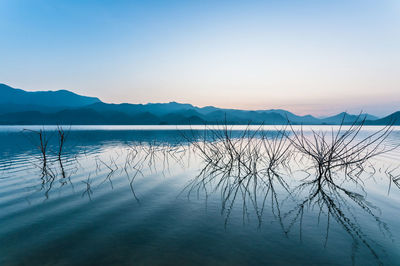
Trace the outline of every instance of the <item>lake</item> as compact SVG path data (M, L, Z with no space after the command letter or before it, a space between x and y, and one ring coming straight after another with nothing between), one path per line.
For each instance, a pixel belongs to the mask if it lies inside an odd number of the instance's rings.
M393 127L386 134L381 127L364 127L350 132L346 141L333 143L336 131L345 132L350 127L325 126L285 128L283 132L279 126L232 126L227 127L179 126L66 126L59 132L56 126L0 126L0 265L268 265L400 265L400 148L400 127ZM318 154L307 154L312 148L325 154L330 151L336 149L328 162L318 163Z

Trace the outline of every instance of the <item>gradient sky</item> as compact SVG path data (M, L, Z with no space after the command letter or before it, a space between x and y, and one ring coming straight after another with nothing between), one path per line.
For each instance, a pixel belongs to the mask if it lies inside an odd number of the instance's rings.
M179 101L201 106L210 105L229 108L254 109L284 108L299 114L329 115L342 111L358 112L362 109L376 115L385 115L400 109L400 0L288 1L218 1L214 0L208 1L144 1L4 0L0 0L0 83L28 90L46 90L67 89L84 95L97 96L105 102L124 102L139 103Z

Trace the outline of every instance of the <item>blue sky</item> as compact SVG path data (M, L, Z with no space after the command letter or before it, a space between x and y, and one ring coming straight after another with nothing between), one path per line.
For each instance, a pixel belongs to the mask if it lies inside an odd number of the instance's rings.
M81 94L100 97L104 102L128 102L137 103L179 101L201 106L210 105L229 108L256 109L284 108L300 114L328 115L343 111L358 112L362 110L378 115L384 115L400 109L400 0L291 1L140 1L0 0L0 82L28 90L46 90L67 89Z

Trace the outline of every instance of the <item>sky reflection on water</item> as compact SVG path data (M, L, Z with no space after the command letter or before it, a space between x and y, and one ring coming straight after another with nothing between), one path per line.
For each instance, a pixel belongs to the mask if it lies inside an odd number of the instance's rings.
M248 264L320 264L393 265L400 260L398 208L400 200L399 188L394 181L399 174L398 149L372 159L357 177L360 182L352 182L342 171L335 172L335 183L321 182L310 160L290 150L274 168L266 167L267 159L255 155L260 135L241 145L249 149L246 162L232 161L232 167L226 168L229 157L208 161L193 144L205 136L201 131L163 130L120 130L84 129L68 131L61 162L57 158L58 143L55 130L45 132L49 138L47 164L44 170L35 132L20 130L0 129L0 263L5 265L32 264L137 264ZM399 132L395 130L386 141L389 148L400 141ZM278 143L276 131L264 135L273 143ZM367 128L359 137L377 129Z

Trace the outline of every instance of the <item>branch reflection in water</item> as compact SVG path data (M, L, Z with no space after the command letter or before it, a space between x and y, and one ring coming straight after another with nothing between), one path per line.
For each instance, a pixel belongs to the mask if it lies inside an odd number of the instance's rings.
M385 147L384 142L391 132L393 126L389 125L367 136L358 137L364 121L346 127L340 126L336 131L332 130L329 135L326 131L319 132L312 130L310 135L306 135L301 127L297 132L291 125L273 132L266 132L262 130L251 131L247 128L238 136L233 136L233 132L226 126L221 129L211 129L206 131L203 140L191 142L204 160L204 168L184 189L190 195L196 192L197 198L202 191L207 199L210 193L219 191L221 195L222 211L226 215L225 222L226 226L235 202L242 206L243 220L249 215L248 206L250 202L261 225L267 198L271 199L270 209L279 222L286 236L297 222L300 226L299 233L302 238L303 215L305 208L318 210L318 222L324 214L326 218L326 234L324 246L327 247L330 225L332 218L349 234L353 241L353 260L355 256L356 248L360 242L366 247L381 265L377 249L379 245L365 234L357 220L356 213L360 209L374 220L383 235L391 237L388 227L379 217L380 211L366 200L366 192L363 186L364 182L363 178L371 177L376 170L370 160L376 157L399 147ZM292 170L293 160L307 176L299 180ZM280 206L289 199L296 203L295 207L283 213ZM399 177L392 174L393 170L388 173L393 183L398 186ZM282 197L275 188L277 184L286 192ZM368 172L367 166L373 169L372 173ZM299 181L294 186L292 181Z
M97 187L107 183L114 189L113 180L115 176L126 176L134 198L140 202L133 183L139 177L145 177L152 173L159 173L165 176L171 174L171 169L177 165L182 168L190 167L191 158L202 161L202 166L198 174L186 184L180 194L187 193L188 198L195 194L199 199L202 192L206 200L213 193L219 193L221 200L221 212L225 218L225 227L227 226L233 210L240 205L244 224L254 214L260 227L265 216L265 211L267 207L279 223L285 235L288 237L297 223L299 235L302 240L302 229L305 210L316 213L315 218L326 223L324 246L328 246L328 238L332 220L339 224L353 241L353 258L360 243L366 247L379 263L382 250L377 251L380 246L363 231L357 217L361 211L372 219L384 236L391 237L388 227L380 218L380 210L368 201L364 181L369 178L373 178L377 170L373 159L399 146L385 146L385 142L392 130L391 124L370 134L362 131L363 121L347 126L341 126L330 131L323 131L296 129L292 124L273 130L266 130L261 126L256 128L250 127L238 131L227 125L212 127L207 127L203 130L192 130L179 132L183 139L174 142L149 140L145 141L131 141L111 153L91 155L81 152L72 156L63 153L66 135L62 128L58 128L58 147L49 153L48 144L49 138L44 131L35 132L40 154L36 159L41 164L34 163L41 171L41 188L45 193L47 199L56 181L60 181L60 187L68 183L74 187L73 176L82 167L80 163L81 159L91 159L95 168L87 173L87 178L80 181L83 185L82 197L87 196L91 201ZM396 174L396 166L385 170L390 182L399 187L400 175Z

